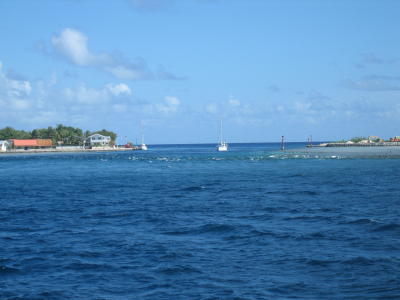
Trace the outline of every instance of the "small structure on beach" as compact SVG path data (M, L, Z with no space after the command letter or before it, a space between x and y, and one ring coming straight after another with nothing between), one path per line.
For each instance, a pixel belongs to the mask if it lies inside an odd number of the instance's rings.
M358 142L360 144L370 144L373 142L369 139L365 139Z
M10 149L11 145L12 144L8 141L4 140L0 140L0 151L3 152L8 151Z
M99 134L93 134L86 139L86 142L87 146L96 147L100 146L101 147L110 146L111 138L110 136L106 136Z

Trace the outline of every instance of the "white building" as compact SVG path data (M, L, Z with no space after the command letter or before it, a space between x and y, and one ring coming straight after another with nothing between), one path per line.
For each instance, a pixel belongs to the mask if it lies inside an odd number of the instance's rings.
M360 144L368 144L372 143L372 141L368 139L364 140L359 141Z
M111 141L111 137L109 136L104 136L100 134L94 134L90 136L89 136L86 141L88 142L86 143L93 147L94 146L109 146Z
M7 151L9 150L11 146L10 142L3 140L1 140L0 143L0 151L3 152Z

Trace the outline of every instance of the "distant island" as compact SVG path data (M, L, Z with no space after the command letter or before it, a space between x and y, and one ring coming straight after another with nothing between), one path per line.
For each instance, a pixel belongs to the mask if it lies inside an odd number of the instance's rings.
M110 144L114 145L117 137L117 134L111 131L104 129L97 131L92 132L88 130L84 131L82 129L69 126L65 126L61 124L59 124L54 128L50 126L46 128L36 129L31 130L33 131L18 130L11 127L6 127L0 130L0 140L21 139L51 139L54 145L62 144L63 145L80 145L84 139L94 134L100 134L106 136L110 136L111 140Z
M124 145L116 145L117 134L111 131L104 129L92 132L88 130L85 131L79 128L59 124L54 128L50 126L46 128L34 129L32 131L18 130L11 127L6 127L0 130L0 153L15 152L63 152L67 151L71 152L82 151L100 151L123 150L138 150L138 147L129 142Z
M367 137L355 137L349 140L344 140L333 142L322 143L320 144L314 145L311 143L308 144L307 147L359 147L382 146L400 146L400 136L398 136L385 140L377 136L371 136Z

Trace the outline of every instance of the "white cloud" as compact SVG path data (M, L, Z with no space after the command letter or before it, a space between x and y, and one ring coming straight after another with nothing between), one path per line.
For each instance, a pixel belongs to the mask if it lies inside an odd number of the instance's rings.
M125 66L119 65L115 66L109 67L105 67L105 70L109 72L115 76L116 77L122 79L126 79L131 80L140 79L142 78L142 74L143 72L135 70L131 68Z
M107 91L108 90L102 89L97 89L84 86L86 85L82 85L75 89L69 88L64 89L64 95L69 101L74 102L78 102L82 104L96 104L110 100L109 99Z
M312 114L316 112L312 110L312 104L309 102L305 102L295 101L293 104L293 108L297 113L308 114Z
M10 102L10 108L16 110L26 110L30 108L31 107L31 103L27 100L19 99L15 99L11 101Z
M90 51L88 47L88 37L79 31L71 28L66 28L57 36L53 36L51 41L53 46L59 54L63 55L68 60L75 65L83 67L92 67L100 69L111 74L120 79L126 79L131 80L148 78L152 76L151 72L149 71L145 62L141 60L137 63L133 63L120 56L112 55L107 53L95 54Z
M277 105L275 108L277 112L282 113L285 111L285 106L281 105Z
M388 80L379 78L375 79L365 78L366 79L356 81L350 80L346 80L342 82L342 86L349 89L364 91L380 92L391 91L400 91L400 85L397 83L389 82Z
M208 103L205 107L205 111L210 114L213 115L220 115L220 117L227 116L233 116L237 117L241 115L250 115L254 113L254 111L250 104L244 103L243 103L237 99L231 97L227 101L216 103Z
M30 94L32 90L31 84L30 82L26 80L22 80L12 79L8 77L3 73L1 71L1 67L0 69L0 88L4 94L8 96L9 97L22 97L30 95Z
M218 108L217 104L213 103L209 103L211 104L207 104L205 108L208 113L213 114L217 114L218 112Z
M123 83L120 83L115 85L109 84L107 84L106 87L111 93L112 94L116 96L124 95L128 95L129 97L132 93L131 90L129 86Z
M14 96L18 97L27 96L30 94L32 89L29 81L23 81L8 79L6 79L9 90L9 92L8 92L10 96Z
M163 103L156 104L156 109L160 112L167 114L172 113L176 113L178 110L180 106L180 101L177 97L167 96L164 99Z
M5 125L25 127L45 127L60 123L91 129L95 127L108 126L109 122L117 123L132 119L133 114L149 115L156 120L161 122L163 118L169 118L181 111L181 101L178 97L167 96L157 103L153 104L147 104L143 101L137 101L133 96L132 88L127 84L121 82L105 84L99 87L94 87L84 83L76 86L61 87L57 82L57 74L50 74L47 80L34 81L14 79L0 69L0 119Z
M97 57L89 52L87 45L87 37L79 31L69 28L65 28L59 36L53 36L52 41L53 46L61 53L68 57L72 62L78 65L83 66L88 66L96 63Z
M180 105L180 100L178 98L170 96L166 96L168 97L165 97L165 101L169 106L173 106L176 107Z
M72 88L66 88L63 90L63 94L66 99L72 102L75 102L83 104L92 105L99 104L107 102L114 100L114 98L124 96L131 96L131 90L129 86L123 83L113 85L110 83L99 89L88 87L86 85L82 85L74 89Z
M88 37L83 33L75 29L69 28L65 28L60 34L52 37L51 42L56 52L73 64L82 67L89 67L99 69L112 75L119 79L127 80L150 79L154 78L176 80L181 78L164 70L155 74L149 69L146 63L143 59L138 58L133 62L119 54L102 53L98 54L91 52L88 45Z
M126 112L127 110L127 105L123 104L114 104L113 107L114 111L120 113Z
M239 100L232 98L230 99L229 100L229 105L233 107L237 107L241 105L239 104L241 104Z
M29 80L19 80L10 78L6 74L2 72L2 64L0 61L0 103L2 103L3 110L7 112L7 109L20 111L21 110L25 110L31 107L31 104L29 100L32 90L32 86Z

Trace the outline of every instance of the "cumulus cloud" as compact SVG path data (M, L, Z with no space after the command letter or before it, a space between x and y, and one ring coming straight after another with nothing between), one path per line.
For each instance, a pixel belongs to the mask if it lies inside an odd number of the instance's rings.
M231 107L237 107L241 105L239 104L241 104L239 100L232 98L231 97L228 102Z
M28 99L32 91L32 87L31 82L27 80L23 80L13 79L7 76L2 70L2 64L0 61L0 98L1 102L4 106L4 108L8 108L18 110L27 110L30 106Z
M120 83L115 85L111 84L107 84L106 86L107 88L111 93L112 94L116 96L125 95L129 95L127 96L133 95L129 86L123 83Z
M165 69L163 66L159 66L159 67L156 73L156 77L162 80L183 80L187 79L187 77L181 76L177 76L166 70Z
M87 87L84 85L82 85L75 89L73 88L65 88L63 92L64 97L71 102L77 102L83 104L98 104L109 100L109 96L107 92L107 89L100 89L100 90L93 88Z
M70 28L65 28L60 34L52 37L51 42L57 53L76 66L96 68L109 73L119 79L129 80L148 79L154 78L154 75L148 67L145 61L139 58L133 62L126 58L121 53L102 53L96 54L89 50L88 43L88 37L83 33L77 30Z
M218 105L214 103L209 103L211 104L207 104L205 108L206 111L211 114L217 114L219 110L218 107Z
M157 103L151 104L136 97L131 87L124 82L108 83L101 86L92 86L83 82L75 86L69 86L59 85L56 74L52 74L45 80L43 79L39 81L19 80L11 78L0 67L0 120L7 125L24 128L50 126L61 123L91 129L103 127L111 123L115 124L119 122L131 122L133 115L148 119L149 117L162 123L164 119L169 119L182 112L182 102L178 97L170 95L163 98Z
M365 78L363 79L372 80L381 80L396 81L400 81L400 76L396 76L380 75L368 75L363 77Z
M101 63L108 58L102 54L97 56L91 53L90 52L87 47L87 43L88 39L84 34L76 30L69 28L65 28L59 36L52 36L52 42L53 46L62 54L69 58L74 64L81 66L89 66L95 64Z
M3 94L3 97L6 96L13 98L14 97L22 97L27 96L30 94L32 89L31 84L28 80L14 79L11 77L7 75L2 72L2 63L0 63L0 90Z
M31 92L31 85L29 81L22 81L9 79L5 78L7 87L8 87L8 92L9 96L14 96L19 97L28 96Z
M299 101L295 101L293 104L293 108L296 113L305 114L316 114L317 112L317 111L313 109L312 104L311 102Z
M83 104L99 104L115 100L121 97L128 97L132 95L130 87L124 83L114 84L110 83L99 89L97 88L88 87L83 84L76 88L65 88L63 91L63 95L67 100L71 102L75 102Z
M128 108L126 104L115 104L111 107L113 108L115 112L120 113L126 112Z
M382 91L399 91L400 89L400 85L398 84L388 83L387 81L380 79L363 79L358 81L350 80L346 80L342 82L342 86L349 89L364 91L372 91L377 92Z
M253 109L249 103L243 103L239 100L235 98L231 97L226 101L222 101L218 103L209 103L205 105L204 109L208 114L213 115L219 115L219 117L231 116L231 117L235 116L236 117L247 115L246 116L252 115L254 113Z
M307 99L308 97L308 100L316 101L323 100L328 100L332 99L330 97L325 95L318 91L317 91L314 90L309 93Z
M31 107L31 103L27 100L19 99L14 99L14 100L10 102L10 108L16 110L26 110L30 108Z
M158 111L166 114L175 113L177 112L179 108L181 103L179 99L176 97L170 96L166 96L164 99L164 101L162 103L156 104L156 108Z

